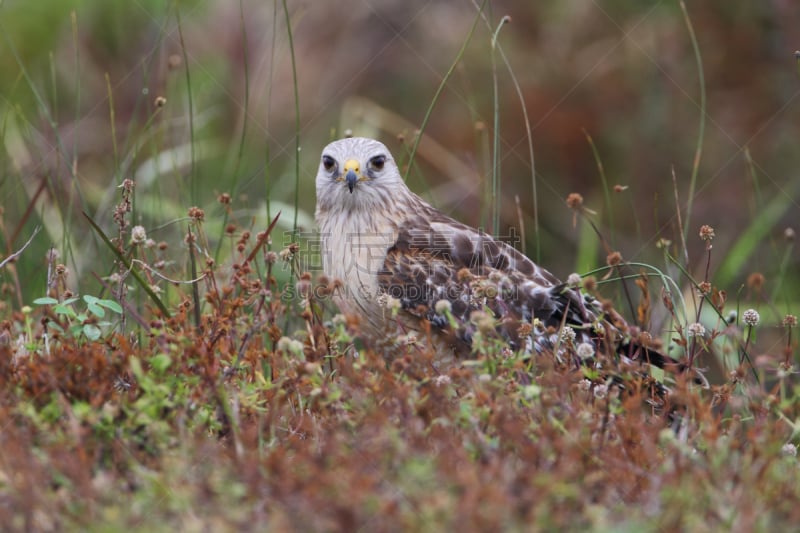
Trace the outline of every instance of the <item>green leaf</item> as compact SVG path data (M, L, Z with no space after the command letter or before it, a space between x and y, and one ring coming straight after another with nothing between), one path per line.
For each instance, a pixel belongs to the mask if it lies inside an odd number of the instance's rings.
M33 301L34 306L35 305L55 305L59 303L57 299L50 297L41 297Z
M731 286L736 277L744 268L748 260L753 257L757 249L774 229L782 217L795 206L795 201L798 187L796 183L792 188L786 191L782 191L773 198L769 203L758 210L758 215L743 231L739 233L736 241L726 254L715 276L715 285L721 287Z
M61 315L65 315L73 319L77 318L77 314L75 310L71 306L67 304L62 303L54 306L53 310L56 314Z
M73 413L80 419L88 418L87 417L92 414L92 408L90 404L82 401L78 401L72 405Z
M158 372L162 372L168 368L171 364L171 359L169 355L161 353L156 355L150 359L150 363L153 369Z
M94 315L101 318L105 316L105 310L99 305L100 299L94 296L88 295L84 295L83 298L87 305L87 310Z
M83 327L83 332L86 337L91 341L95 341L99 339L102 333L100 329L96 326L92 324L85 324Z
M105 317L105 310L99 305L93 302L87 305L87 311L99 318Z
M99 305L105 308L118 314L122 314L123 310L121 305L117 302L113 300L103 299L99 299L97 302Z

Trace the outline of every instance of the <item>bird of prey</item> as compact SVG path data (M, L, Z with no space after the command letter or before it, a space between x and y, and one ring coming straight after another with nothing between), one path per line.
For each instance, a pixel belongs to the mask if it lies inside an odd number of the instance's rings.
M469 354L477 332L504 339L512 350L540 352L557 347L561 351L568 349L573 361L581 360L573 354L598 350L630 354L632 345L627 338L627 326L619 316L604 313L596 299L581 293L575 284L566 284L508 244L450 218L408 189L393 157L384 144L369 138L345 138L331 143L322 150L316 182L316 218L321 234L322 267L326 275L342 282L334 298L343 313L358 316L361 332L377 340L393 333L432 331L436 342L438 363L452 362L457 357Z

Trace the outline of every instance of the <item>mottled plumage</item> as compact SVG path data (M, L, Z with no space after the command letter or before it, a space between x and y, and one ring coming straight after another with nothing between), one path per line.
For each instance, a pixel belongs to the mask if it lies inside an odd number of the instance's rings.
M618 349L623 340L624 323L613 324L602 316L597 302L559 280L510 245L452 219L430 205L407 188L389 151L381 142L364 138L348 138L331 143L323 150L316 182L317 196L316 219L322 235L323 269L327 275L342 280L344 289L335 298L342 312L357 315L366 334L375 337L397 329L419 331L425 329L421 322L427 320L436 334L443 357L468 354L476 331L487 316L494 321L491 329L509 342L512 348L534 351L589 342L599 349ZM576 332L576 336L557 334L564 325ZM396 320L386 301L399 303Z

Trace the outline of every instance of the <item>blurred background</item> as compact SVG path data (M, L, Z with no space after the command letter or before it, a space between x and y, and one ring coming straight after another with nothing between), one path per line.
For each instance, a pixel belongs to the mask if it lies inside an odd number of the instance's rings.
M702 223L716 228L711 267L712 279L731 294L788 312L798 300L800 258L793 244L793 230L800 230L800 74L794 52L800 48L800 6L792 0L688 2L687 9L702 59L702 83L687 21L678 1L560 0L529 2L490 0L470 35L479 9L471 0L346 0L327 2L287 0L287 5L260 0L129 1L6 0L0 4L0 190L3 208L0 258L20 248L39 225L43 228L14 266L25 275L15 289L8 271L0 273L6 297L15 306L44 294L48 246L56 246L76 283L96 283L87 273L109 274L112 258L88 227L80 211L85 211L111 235L116 235L112 215L124 177L136 180L134 223L144 225L150 238L181 246L189 206L203 207L211 239L223 238L224 207L216 198L225 191L233 196L229 221L259 231L281 210L281 232L293 230L295 194L299 193L297 220L300 230L313 231L314 179L322 146L347 132L382 139L402 163L440 83L468 37L466 49L432 112L408 181L411 189L457 219L499 234L524 233L524 249L560 277L605 265L607 250L564 203L569 193L579 192L604 238L629 261L648 262L680 276L665 258L665 251L685 262L679 227L687 224L688 270L702 280L707 258L697 232ZM498 136L502 227L489 227L495 118ZM702 121L702 150L693 195L691 178ZM535 187L523 106L526 110L535 157ZM497 49L491 39L503 15L511 18L497 33ZM296 135L300 134L299 177L295 167ZM764 274L764 283L746 283L755 271ZM292 45L296 62L296 85L293 80Z

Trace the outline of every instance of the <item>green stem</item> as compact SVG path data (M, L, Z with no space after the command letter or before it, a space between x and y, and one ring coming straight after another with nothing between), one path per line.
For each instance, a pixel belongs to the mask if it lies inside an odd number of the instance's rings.
M449 68L437 89L424 117L410 153L408 163L404 177L404 181L407 181L419 144L433 110L443 90L454 71L456 66L460 61L473 34L478 22L481 18L481 14L488 0L483 0L479 11L475 18L468 34L454 61Z
M190 195L192 205L198 205L199 200L197 196L197 182L195 174L195 153L194 130L193 103L191 80L188 54L183 36L180 9L176 1L176 9L177 25L181 50L183 59L187 89L187 95L189 118L190 152L191 166L189 179L190 181Z
M293 37L291 27L291 22L286 0L282 0L286 23L292 68L294 96L295 102L295 186L294 208L293 229L293 235L297 234L297 226L299 199L299 188L300 170L299 166L300 146L300 123L299 100L298 82L297 78L296 59L293 44Z
M703 149L703 144L706 116L706 93L702 59L697 40L684 0L680 0L680 5L690 37L695 57L697 67L700 86L700 117L697 144L693 164L687 203L686 225L684 227L684 238L688 235L698 172ZM686 255L685 260L688 266L688 251L685 251Z
M496 63L496 58L497 40L500 29L510 20L508 16L504 16L496 28L492 36L491 43L491 61L493 85L493 133L492 176L492 194L493 216L492 226L493 234L497 237L500 233L500 219L501 205L502 201L499 193L500 187L500 165L501 161L499 155L499 96Z

